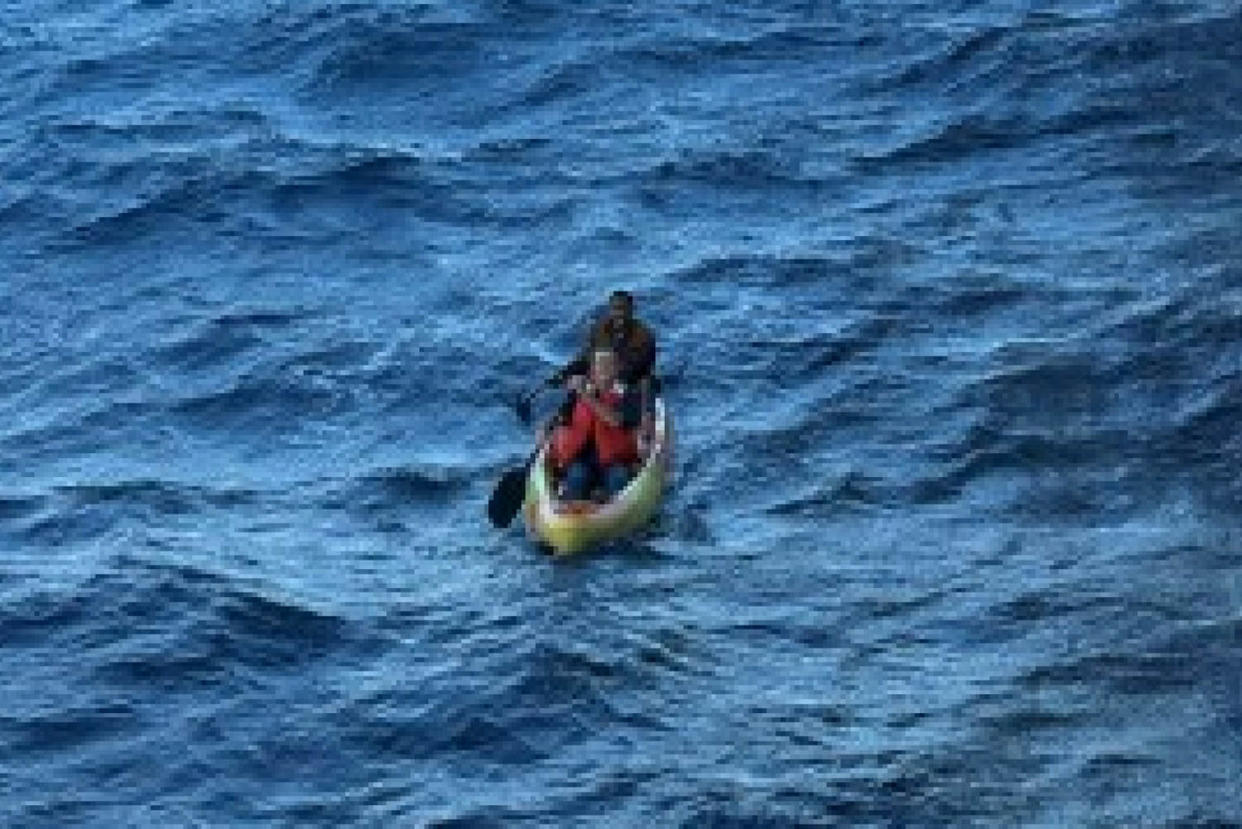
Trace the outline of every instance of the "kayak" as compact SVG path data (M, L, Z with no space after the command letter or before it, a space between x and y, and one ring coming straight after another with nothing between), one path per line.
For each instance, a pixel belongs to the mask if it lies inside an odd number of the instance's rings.
M555 554L571 554L626 535L648 523L660 505L672 469L672 424L661 398L654 401L654 435L646 458L637 472L624 489L613 499L601 504L583 501L564 502L558 498L550 478L547 447L540 451L529 470L523 514L529 536L549 546Z

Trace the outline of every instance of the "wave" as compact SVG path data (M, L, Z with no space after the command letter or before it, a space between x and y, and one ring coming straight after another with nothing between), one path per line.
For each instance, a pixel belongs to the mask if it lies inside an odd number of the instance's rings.
M1167 692L1178 693L1194 689L1200 682L1192 672L1197 660L1190 654L1152 652L1148 653L1100 653L1081 656L1068 661L1039 667L1028 672L1020 679L1024 686L1038 688L1083 684L1104 684L1112 694L1142 696Z
M189 486L151 480L134 480L108 484L82 484L57 487L53 496L63 505L71 509L89 508L95 506L112 506L141 507L162 514L182 514L195 512L205 507L230 507L250 503L255 493L245 490L217 490L196 486Z
M807 490L795 496L783 498L765 509L766 513L778 516L790 516L821 519L868 512L882 503L885 497L883 489L878 488L879 481L858 471L850 471L833 480L813 485Z
M1058 523L1104 519L1117 521L1136 514L1144 505L1128 495L1127 481L1117 482L1117 469L1132 441L1128 433L1120 429L1095 431L1070 437L1055 430L1045 433L1006 429L984 423L972 428L962 440L936 450L931 456L932 470L913 477L898 488L904 500L921 505L947 504L962 499L982 498L987 506L1011 517Z
M795 259L781 257L746 255L732 255L705 258L673 274L673 278L688 285L706 285L716 283L735 285L769 284L773 286L809 280L818 280L847 274L848 269L842 266L836 266L828 260L815 258Z
M0 495L0 526L27 518L39 512L45 507L47 500L46 496L40 495Z
M788 63L816 62L827 46L848 42L853 35L846 29L829 24L800 24L791 22L766 28L759 28L746 34L723 34L704 30L698 34L648 36L621 46L608 55L607 61L637 72L658 70L664 78L669 71L706 70L713 72L746 70L759 61L767 67Z
M599 691L575 678L579 666L563 665L567 673L543 674L537 661L511 673L496 666L488 683L472 688L440 687L443 681L431 680L430 687L439 689L429 698L425 690L415 695L410 690L386 689L352 698L331 715L345 744L360 747L370 756L410 758L479 758L490 763L521 764L542 760L553 746L588 735L582 716L573 712L600 704Z
M0 733L5 734L12 750L40 757L61 752L75 752L92 743L115 740L140 732L143 719L136 707L122 703L59 710L35 716L0 716Z
M1152 365L1151 356L1138 352L1115 365L1102 367L1099 360L1053 359L996 374L979 384L968 384L964 399L982 397L966 407L979 412L963 433L938 438L928 446L937 471L912 481L907 494L918 503L941 503L961 497L969 486L990 481L997 487L992 494L1003 498L1011 515L1046 520L1120 520L1149 510L1173 494L1169 481L1190 482L1205 507L1218 510L1235 507L1242 492L1227 471L1242 451L1231 426L1242 413L1237 401L1238 379L1209 378L1206 391L1193 391L1195 380L1186 377L1175 390L1165 385L1159 392L1165 402L1152 401L1143 372ZM1135 406L1153 413L1143 423L1133 422Z
M152 356L177 371L185 372L234 365L244 356L257 354L273 339L285 336L306 317L303 312L275 309L231 309L199 321L186 329L168 337L152 352Z
M968 319L989 316L1015 308L1035 299L1042 294L1033 286L1020 283L1001 273L974 277L965 276L954 279L951 285L941 291L937 291L937 310L948 319Z
M1115 138L1122 128L1142 126L1142 112L1129 105L1107 102L1082 105L1062 114L1009 112L993 106L957 114L892 147L858 156L855 163L868 170L891 164L939 164L958 163L969 157L1044 144L1086 134L1102 138Z
M352 642L352 628L345 619L245 588L229 578L185 565L138 564L123 560L121 569L100 574L66 591L41 591L6 605L0 614L6 630L14 633L13 644L37 648L93 642L93 669L111 682L143 684L147 679L176 679L179 668L191 668L195 677L203 671L221 677L240 665L260 670L288 670L335 652Z
M259 497L257 492L246 489L221 489L153 480L130 480L112 483L57 486L45 493L18 499L17 505L8 516L0 516L15 538L30 544L57 546L100 539L120 527L129 525L158 526L176 517L200 516L210 512L232 510L251 505Z
M439 510L457 501L463 493L479 482L478 469L426 464L377 469L356 478L320 498L318 506L329 511L342 511L369 526L375 526L382 530L404 531L408 528L412 510L422 509Z
M1242 442L1233 426L1242 415L1242 375L1236 368L1238 356L1242 356L1242 319L1209 296L1212 288L1204 286L1204 295L1181 293L1138 306L1101 330L1100 336L1127 343L1117 364L1113 387L1126 391L1114 405L1140 405L1149 413L1138 436L1142 450L1139 455L1149 468L1153 487L1165 488L1170 480L1189 482L1203 506L1213 511L1233 511L1242 501L1242 489L1231 471L1242 456Z
M543 27L558 23L565 17L575 11L574 7L559 0L482 0L482 8L486 10L488 17L501 26L516 26ZM614 4L603 3L597 8L592 8L591 14L605 16L618 7Z
M58 159L49 162L80 189L98 195L96 206L84 215L78 210L62 233L64 245L115 245L173 232L232 234L261 239L291 237L307 242L338 240L354 230L360 203L375 211L412 211L423 221L470 226L482 223L529 223L563 215L560 201L532 208L515 203L511 208L501 199L461 178L461 158L434 155L417 147L344 141L327 141L270 129L259 135L243 124L228 135L228 153L222 153L213 140L201 139L173 153L164 149L166 142L127 144L120 157L101 154L92 137L83 138L85 155L71 163ZM523 168L516 164L510 168L518 176Z
M0 444L13 458L22 457L29 463L40 458L46 460L61 455L90 454L104 448L106 435L116 440L122 434L131 434L147 425L152 409L148 404L128 401L120 402L109 399L105 393L83 405L75 402L55 410L44 420L32 418L0 438Z
M1057 290L1035 281L968 275L911 289L909 299L893 299L891 289L872 300L848 291L849 269L841 263L865 258L864 248L846 259L745 256L706 259L673 275L702 298L704 288L742 286L788 290L811 284L827 308L843 302L875 306L857 320L830 332L797 325L792 335L732 335L720 357L730 368L730 379L747 378L753 392L772 387L766 378L781 377L782 393L804 388L790 416L769 406L763 424L742 423L744 435L730 455L743 469L766 468L775 457L795 461L853 444L853 426L885 429L891 415L881 402L892 395L934 418L916 442L901 476L821 477L787 492L778 477L761 479L777 498L760 506L767 514L822 517L902 503L932 506L966 500L1020 521L1067 524L1088 520L1123 522L1158 507L1172 494L1166 482L1182 482L1212 512L1231 509L1242 491L1227 473L1242 449L1227 425L1241 417L1237 385L1242 376L1231 367L1242 347L1242 325L1229 310L1203 296L1178 292L1157 301L1137 301L1129 292ZM930 306L944 319L988 322L1011 317L1034 302L1082 306L1091 312L1071 335L1022 341L1014 339L983 355L964 354L942 392L919 404L908 400L910 389L890 373L891 395L867 367L894 354L889 345L907 343L920 314ZM919 344L894 345L907 362L919 356ZM906 385L922 383L923 371L903 375ZM1143 423L1135 423L1134 411L1147 411ZM730 313L704 300L711 313ZM710 348L699 359L717 359Z
M567 42L573 45L545 51L542 66L524 68L521 83L501 106L504 111L518 113L534 109L553 110L570 108L583 101L603 104L615 102L615 97L636 82L660 85L676 82L681 75L697 75L748 74L756 65L793 64L803 69L820 61L827 48L849 39L845 31L826 26L788 24L767 28L753 33L725 35L703 26L698 34L672 34L647 31L633 37L618 40L606 34L598 38L583 34ZM589 27L601 27L603 18L596 15L585 24ZM693 22L679 29L693 29Z
M254 440L267 440L279 435L297 435L300 430L357 412L366 389L349 377L320 376L290 367L264 364L233 377L210 381L198 389L186 392L163 407L164 415L174 427L192 434L219 434L234 442L241 436Z
M493 28L474 22L446 22L429 19L427 6L393 7L361 4L342 13L334 13L329 21L324 21L316 35L321 50L316 58L308 89L340 91L351 86L397 81L403 84L432 89L447 82L460 83L489 66L484 46Z
M331 718L348 745L358 746L370 756L428 759L446 762L518 765L556 756L593 739L598 723L609 722L624 727L663 730L662 718L644 708L640 698L654 684L694 669L694 657L684 652L678 636L638 636L604 649L587 648L558 636L522 640L523 622L509 614L487 618L430 620L423 616L419 628L435 627L424 638L429 647L405 673L420 677L416 686L386 683L383 687L351 696L332 711ZM466 665L465 671L446 671L439 652L441 644Z
M40 137L63 147L70 145L98 153L104 149L124 150L137 144L152 147L176 145L183 147L197 142L210 143L247 136L258 137L270 134L276 129L273 120L257 106L238 101L223 100L212 105L195 106L175 104L147 109L139 113L94 113L66 114L40 128Z
M914 259L920 250L918 242L877 234L870 234L849 240L842 251L831 254L734 254L705 257L670 274L669 278L690 287L709 287L765 288L800 293L808 311L826 312L840 309L848 299L848 307L864 306L866 300L888 294L891 286L883 281L879 272L898 267Z
M235 684L248 670L262 674L303 670L305 665L328 658L357 643L352 627L345 619L245 588L226 578L184 566L149 567L132 576L121 575L98 578L85 589L91 603L108 602L108 611L101 607L98 615L106 620L116 639L94 670L103 683L128 687L157 685L162 688L191 690L205 683ZM157 637L135 636L133 631L159 630Z
M637 180L648 186L664 186L674 182L711 185L730 188L765 188L775 184L811 185L797 163L766 150L683 150L676 159L664 160L639 175Z
M219 208L219 196L223 189L213 178L211 173L199 174L187 172L155 186L147 185L143 190L75 222L64 243L91 247L116 245L162 234L173 228L184 229L184 222L219 223L227 214Z
M929 85L941 89L959 86L978 86L981 78L992 75L1003 68L1011 69L1015 56L1015 32L1011 27L985 26L964 32L958 37L939 44L931 53L905 57L894 64L892 72L883 77L882 85L906 91L912 86Z
M1044 16L1037 15L1002 26L978 28L943 40L916 56L899 58L882 73L879 90L903 98L933 95L948 104L939 118L895 146L860 154L855 161L870 171L874 165L917 163L954 163L999 150L1042 148L1066 152L1066 139L1109 141L1111 151L1084 157L1090 170L1143 177L1189 163L1206 136L1223 137L1238 108L1225 102L1237 97L1226 67L1236 62L1242 12L1236 9L1227 15L1120 13L1118 25L1095 19L1069 20L1049 27ZM1215 145L1225 164L1234 166L1239 155Z

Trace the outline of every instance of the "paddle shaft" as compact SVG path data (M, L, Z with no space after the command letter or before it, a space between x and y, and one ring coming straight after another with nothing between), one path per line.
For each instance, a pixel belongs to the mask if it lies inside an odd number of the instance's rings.
M522 422L527 425L531 424L532 416L531 406L534 400L543 390L556 387L560 385L559 373L546 381L520 396L515 403L515 410Z
M516 515L525 499L526 480L531 467L548 441L551 429L542 437L531 454L521 466L509 469L501 477L488 503L488 514L494 525L499 528L507 527Z

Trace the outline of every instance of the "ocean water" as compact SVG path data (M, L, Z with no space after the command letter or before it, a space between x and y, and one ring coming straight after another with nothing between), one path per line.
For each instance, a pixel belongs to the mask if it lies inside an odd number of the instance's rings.
M463 0L458 2L37 0L0 6L0 825L14 827L330 826L334 827L1239 826L1242 813L1242 3L1109 0L913 2ZM656 335L678 437L675 484L655 524L639 536L566 561L545 557L517 528L493 530L483 508L499 475L530 451L511 401L567 359L610 290L628 287Z

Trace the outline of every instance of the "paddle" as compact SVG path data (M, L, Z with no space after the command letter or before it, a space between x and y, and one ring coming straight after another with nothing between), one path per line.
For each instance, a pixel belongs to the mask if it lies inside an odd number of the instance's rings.
M536 446L532 453L521 466L509 469L501 477L488 503L487 510L488 516L495 527L504 528L509 525L520 509L525 498L527 476L531 466L546 442L546 438Z
M515 410L519 418L523 424L529 426L532 419L532 404L534 399L543 387L539 386L527 393L519 396L514 405Z
M498 482L487 506L487 513L494 526L501 528L507 527L516 515L525 499L526 481L531 466L552 432L549 428L532 453L521 467L511 468L504 473ZM515 403L515 410L520 420L527 426L531 425L532 417L531 407L534 399L542 390L556 388L564 382L563 372L558 372L528 392L518 397ZM566 405L573 405L571 397Z
M519 396L516 400L514 406L516 413L524 425L530 426L532 422L532 403L542 390L559 387L564 380L558 373L526 393Z

